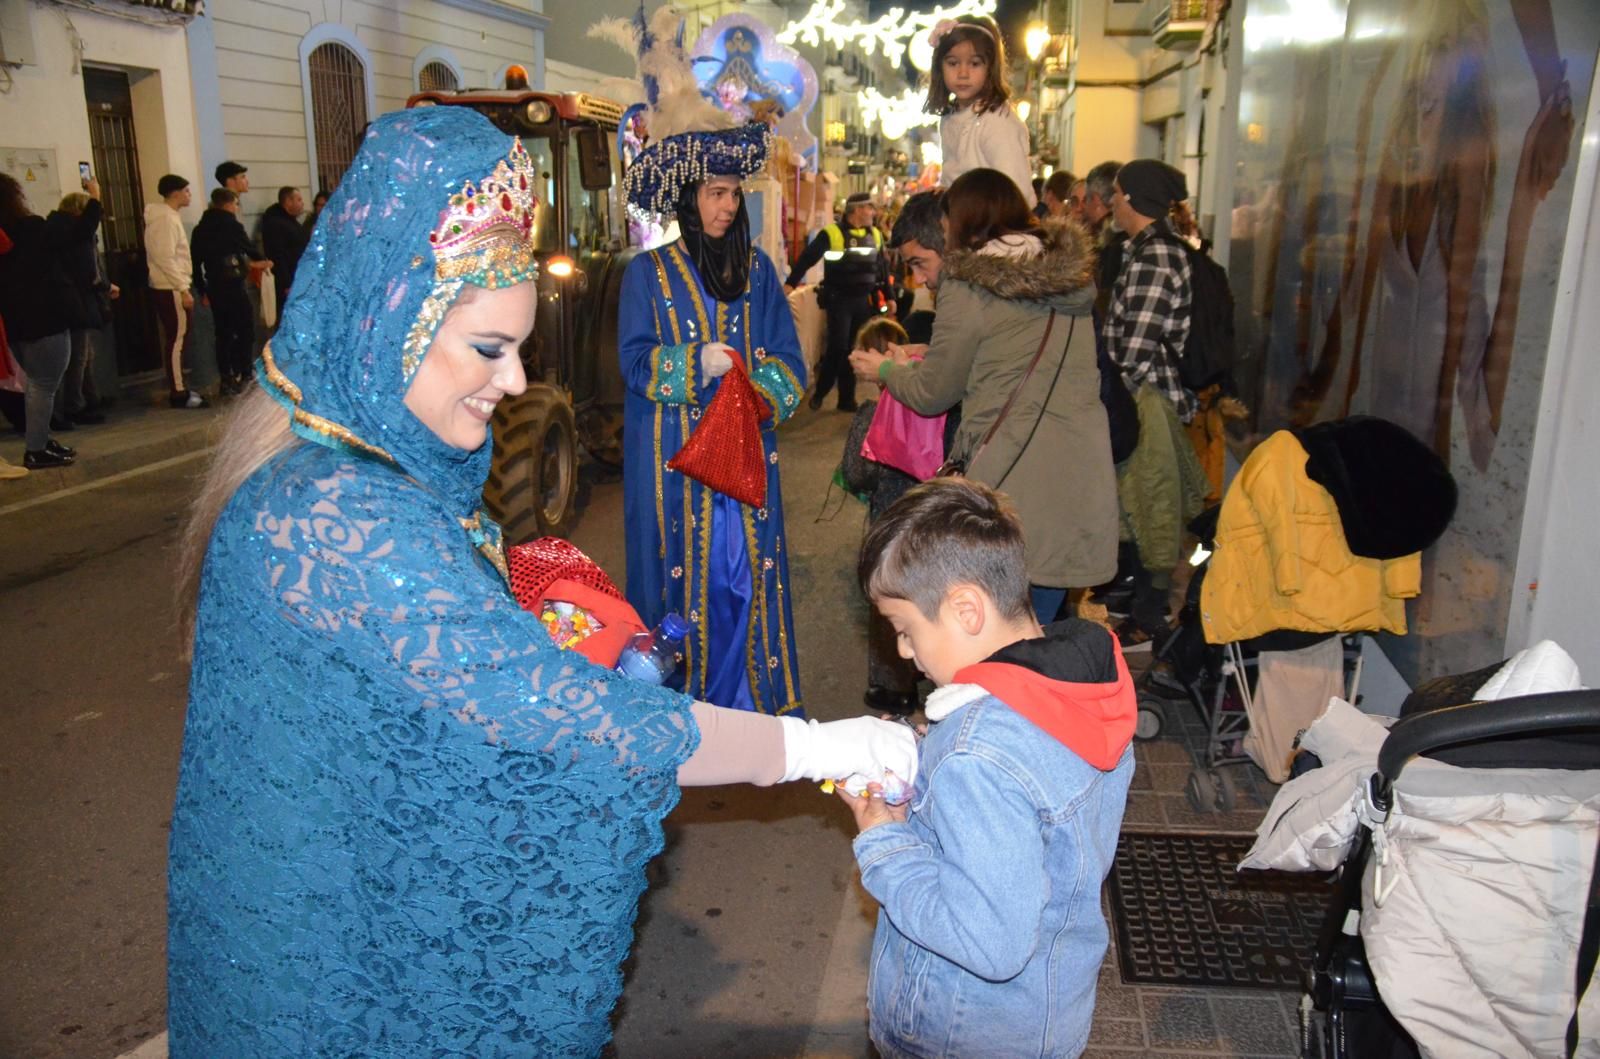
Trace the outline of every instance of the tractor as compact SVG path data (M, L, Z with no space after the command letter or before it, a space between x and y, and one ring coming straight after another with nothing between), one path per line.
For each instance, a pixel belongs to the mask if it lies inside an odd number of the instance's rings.
M473 107L506 133L520 137L538 173L535 237L540 269L535 330L520 349L529 385L523 396L502 399L493 421L493 465L484 491L485 509L503 528L508 544L540 536L569 534L578 514L580 445L599 463L620 467L623 388L617 354L618 305L623 270L640 249L629 245L629 227L621 194L616 132L624 108L613 101L585 93L553 94L528 90L525 72L513 65L505 88L420 92L407 100L407 107L445 105Z

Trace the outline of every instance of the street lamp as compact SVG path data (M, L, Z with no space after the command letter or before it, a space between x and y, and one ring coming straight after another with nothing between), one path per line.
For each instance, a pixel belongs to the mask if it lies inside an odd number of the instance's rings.
M1043 55L1051 36L1050 32L1043 22L1035 21L1028 26L1024 35L1024 49L1031 63L1037 63Z

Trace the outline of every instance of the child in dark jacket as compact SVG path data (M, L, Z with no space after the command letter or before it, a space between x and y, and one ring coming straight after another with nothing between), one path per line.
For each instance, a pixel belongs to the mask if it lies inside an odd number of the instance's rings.
M1098 972L1109 941L1099 891L1112 862L1132 771L1136 697L1116 640L1101 626L1074 618L1042 629L1032 614L1020 522L1003 496L969 479L941 478L914 487L871 526L863 546L858 572L864 591L897 633L899 650L938 686L924 707L932 725L922 745L919 773L909 804L890 806L881 796L853 797L841 791L862 830L853 843L864 886L881 904L869 979L870 1033L882 1057L1065 1057L1078 1055L1088 1043Z

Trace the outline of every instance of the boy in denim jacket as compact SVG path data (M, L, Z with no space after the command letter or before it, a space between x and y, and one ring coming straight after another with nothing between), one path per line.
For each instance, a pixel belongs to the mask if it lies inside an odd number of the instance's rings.
M1031 610L1020 522L1003 496L971 479L935 479L911 490L869 528L857 568L864 591L897 633L899 651L938 686L925 704L930 726L910 802L894 807L877 794L855 799L841 790L862 831L853 842L865 888L881 903L869 980L870 1035L884 1058L1076 1057L1088 1043L1098 972L1109 941L1099 895L1113 858L1134 762L1131 747L1137 700L1116 640L1100 625L1073 618L1042 629Z

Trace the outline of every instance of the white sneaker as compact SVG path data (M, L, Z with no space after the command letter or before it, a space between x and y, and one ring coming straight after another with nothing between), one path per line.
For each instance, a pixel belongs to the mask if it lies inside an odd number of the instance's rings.
M187 409L196 409L208 407L209 403L200 393L191 390L183 407Z
M0 456L0 480L15 479L27 476L30 472L26 467L11 463Z

